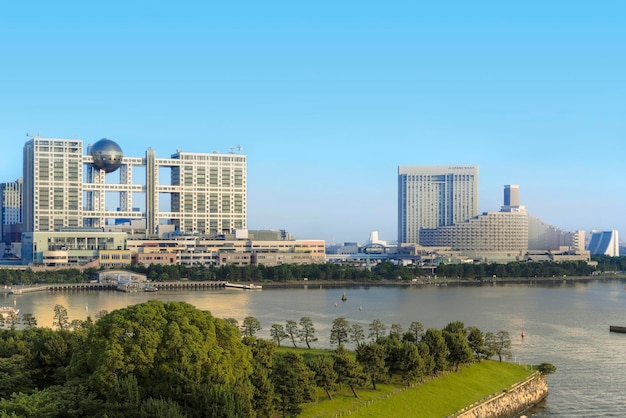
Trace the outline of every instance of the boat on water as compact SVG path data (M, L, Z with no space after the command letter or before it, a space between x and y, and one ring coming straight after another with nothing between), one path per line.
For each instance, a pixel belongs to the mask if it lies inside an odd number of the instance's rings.
M244 285L243 284L243 289L252 290L260 290L262 289L262 285L258 285L251 283L250 284Z
M341 299L344 303L347 299L346 293L344 291L343 294L341 298Z
M609 326L609 331L611 332L622 333L626 333L626 326L616 326L613 325Z
M19 315L19 309L14 308L9 306L4 306L0 307L0 316L4 319Z
M143 291L146 292L157 292L158 290L158 288L156 286L152 285L146 285L143 287Z
M260 290L262 289L262 285L258 285L251 283L247 284L231 283L227 281L223 283L225 287L237 288L247 290Z

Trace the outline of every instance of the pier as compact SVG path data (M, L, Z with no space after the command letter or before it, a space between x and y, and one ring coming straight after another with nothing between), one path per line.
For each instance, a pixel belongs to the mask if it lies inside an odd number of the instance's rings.
M170 289L201 289L221 287L226 287L229 282L223 281L177 281L155 282L150 282L151 285L155 287L159 290Z
M83 291L106 290L118 290L118 284L114 282L106 282L102 283L61 283L41 285L7 287L0 289L0 293L19 295L26 293L42 291ZM167 281L165 282L158 282L138 283L142 287L147 284L159 290L190 289L203 289L233 287L244 288L242 289L260 288L260 286L249 284L238 285L229 283L225 281Z

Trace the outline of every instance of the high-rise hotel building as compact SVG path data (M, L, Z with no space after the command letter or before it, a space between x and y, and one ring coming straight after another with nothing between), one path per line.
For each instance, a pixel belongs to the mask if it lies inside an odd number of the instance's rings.
M420 244L419 235L422 228L432 229L457 223L462 222L478 214L478 166L399 166L398 171L398 244L411 243Z
M228 233L236 229L247 229L247 183L246 156L233 152L227 154L213 153L192 153L179 150L168 158L157 158L155 151L149 148L143 157L126 157L117 143L104 138L84 150L83 140L33 137L24 145L24 185L23 210L24 232L47 232L85 228L102 228L118 219L145 219L147 235L156 235L160 224L172 224L180 233L196 233L204 235Z
M13 182L0 183L0 223L1 239L6 242L19 241L19 237L15 238L13 235L21 233L22 225L22 207L23 185L23 179L21 178Z

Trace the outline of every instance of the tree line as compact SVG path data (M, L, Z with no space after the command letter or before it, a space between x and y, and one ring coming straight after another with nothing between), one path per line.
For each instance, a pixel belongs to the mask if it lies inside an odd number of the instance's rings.
M232 265L218 266L150 265L149 266L131 265L126 269L146 275L153 282L185 279L190 280L245 282L289 282L306 278L310 280L352 282L392 280L397 281L409 281L433 275L440 278L465 279L471 280L499 278L527 278L542 277L587 276L595 272L626 272L626 257L593 256L592 260L597 261L598 266L592 266L583 261L553 262L511 262L506 264L482 263L440 264L436 267L425 269L419 266L406 266L388 262L377 263L368 269L360 267L331 263L317 264L285 264L271 267L263 266L238 266ZM92 268L81 270L71 269L43 271L0 269L0 285L62 283L76 283L87 282L94 279L97 269Z
M284 340L309 346L317 338L313 322L305 316L298 323L288 319L285 324L272 324L270 341L255 336L262 327L256 318L247 316L240 325L233 319L219 319L184 302L164 302L153 300L108 313L104 311L97 314L95 320L71 321L62 305L55 305L53 329L37 327L36 322L21 329L14 327L0 329L0 417L219 417L249 417L296 416L306 403L316 399L318 391L329 399L343 387L348 388L357 398L359 389L368 386L376 389L377 383L395 381L409 385L442 373L456 370L464 364L497 356L500 361L511 356L509 332L485 333L456 320L442 329L424 328L418 321L412 322L405 332L399 324L392 324L389 331L379 319L369 324L367 340L363 328L340 317L333 321L329 342L337 348L305 357L297 351L278 352L278 345ZM349 351L344 347L349 341L356 345L355 351Z

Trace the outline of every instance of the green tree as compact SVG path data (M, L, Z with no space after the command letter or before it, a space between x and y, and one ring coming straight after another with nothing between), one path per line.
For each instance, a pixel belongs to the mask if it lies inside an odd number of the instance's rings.
M0 347L4 346L0 351L0 356L9 357L14 354L21 354L27 359L30 376L37 388L43 388L53 385L60 385L66 382L66 375L65 371L73 354L84 342L86 331L82 330L77 332L59 331L44 327L32 327L16 332L11 339L11 344L2 344L3 338L0 338Z
M329 400L332 400L331 392L336 388L337 384L338 376L334 368L334 361L332 357L326 356L316 356L311 359L308 365L315 375L315 381L318 387L322 388L325 392Z
M498 356L500 362L502 362L503 358L509 359L512 357L511 346L511 340L508 331L502 330L495 333L495 339L491 340L493 352Z
M153 418L157 417L162 418L185 418L186 416L181 407L175 402L169 399L159 399L149 398L143 401L138 411L138 418Z
M126 411L135 411L139 410L142 400L141 391L137 379L134 375L130 374L119 378L115 377L113 380L111 390L106 394L108 403L111 409L111 411L124 416Z
M309 349L311 348L310 343L319 340L315 335L316 330L312 321L310 317L302 317L299 323L301 327L298 334L301 341L304 341Z
M349 324L347 320L343 317L339 317L334 320L330 333L330 344L336 344L339 346L348 341L348 336Z
M544 375L547 375L555 372L557 367L550 363L542 363L537 366L536 367L538 371Z
M419 351L420 357L422 358L423 364L423 375L426 376L430 375L434 373L435 365L434 357L430 352L429 346L423 341L421 341L417 344Z
M403 328L401 324L396 323L391 325L391 327L389 335L390 337L395 338L399 340L401 339L404 332Z
M446 370L448 365L447 360L448 347L447 346L442 331L432 328L427 329L422 338L422 341L427 345L429 353L433 360L433 372L436 374Z
M108 398L113 389L115 380L134 375L141 390L142 398L171 399L183 407L183 412L191 418L199 416L208 410L221 416L225 413L248 417L252 412L251 356L250 349L243 344L237 329L223 320L214 318L208 311L201 311L186 303L151 301L114 311L99 320L94 326L84 344L78 347L68 370L70 378L86 379L90 386L101 395Z
M237 319L231 317L223 319L228 323L239 329L239 323Z
M83 386L54 386L29 393L13 393L10 398L0 399L0 416L13 418L22 417L60 417L74 418L85 417L104 418L107 405L102 401L97 399Z
M386 325L379 320L380 319L376 319L369 324L369 338L373 340L373 341L377 341L380 338L385 335Z
M96 321L105 316L109 313L107 310L99 310L101 311L97 312L95 316L96 320Z
M487 332L485 335L485 340L484 347L485 357L488 359L492 357L496 354L496 347L497 343L495 334L491 332Z
M244 318L241 328L242 334L249 337L254 337L258 331L262 329L261 325L258 319L252 316L247 316L249 317Z
M356 351L356 358L363 368L364 372L368 375L373 389L376 390L376 382L384 382L388 380L388 367L385 361L387 353L384 346L375 342L371 342L369 343L360 345Z
M292 320L287 320L286 323L285 329L286 333L289 337L291 340L294 347L295 348L297 347L296 342L296 337L298 334L298 326L296 322Z
M57 304L54 307L53 326L56 326L60 330L64 330L68 329L70 324L69 321L67 310L63 305Z
M253 370L250 379L254 389L252 405L257 417L262 418L269 418L275 413L274 400L274 385L271 378L271 374L273 369L275 348L276 346L271 342L251 337L244 337L243 342L252 349L252 362Z
M464 323L460 321L454 321L447 324L443 329L443 333L448 349L447 361L454 366L457 372L461 364L463 364L471 362L473 358L473 352L466 337L467 333Z
M272 324L270 330L270 337L271 335L273 341L280 347L280 343L281 341L289 336L285 331L283 326L280 324Z
M2 317L2 315L0 315L3 319L5 325L8 325L9 329L14 330L15 330L17 325L20 321L19 320L19 315L15 312L9 312L6 317Z
M336 350L333 356L335 372L337 373L338 379L338 383L348 385L355 397L358 398L358 394L356 388L361 387L365 384L367 380L361 365L350 355L341 344Z
M421 322L417 321L413 321L410 325L408 331L412 334L414 338L414 342L419 342L424 331L424 328Z
M278 357L274 369L272 376L274 383L276 398L282 412L282 417L289 415L294 416L298 415L302 410L302 405L304 402L314 400L314 373L307 368L299 354L295 353L287 352Z
M357 348L361 346L362 345L365 338L365 336L363 328L360 324L352 324L349 330L349 339L350 341L355 343Z
M447 361L454 366L456 371L458 371L461 364L465 364L471 362L474 357L472 349L470 347L463 330L444 330L443 333L448 350Z
M25 326L29 328L36 327L37 325L37 321L33 314L31 313L25 313L22 317L22 322Z
M484 335L481 330L476 327L471 326L467 328L467 339L470 347L474 355L477 360L481 360L488 357L485 343L485 339Z
M417 345L408 341L404 341L398 355L400 367L400 372L403 380L409 385L416 380L424 376L424 360L421 356Z
M15 354L8 358L0 357L0 399L5 398L9 398L12 393L20 392L27 393L31 392L35 387L31 377L31 372L26 358L22 355Z

